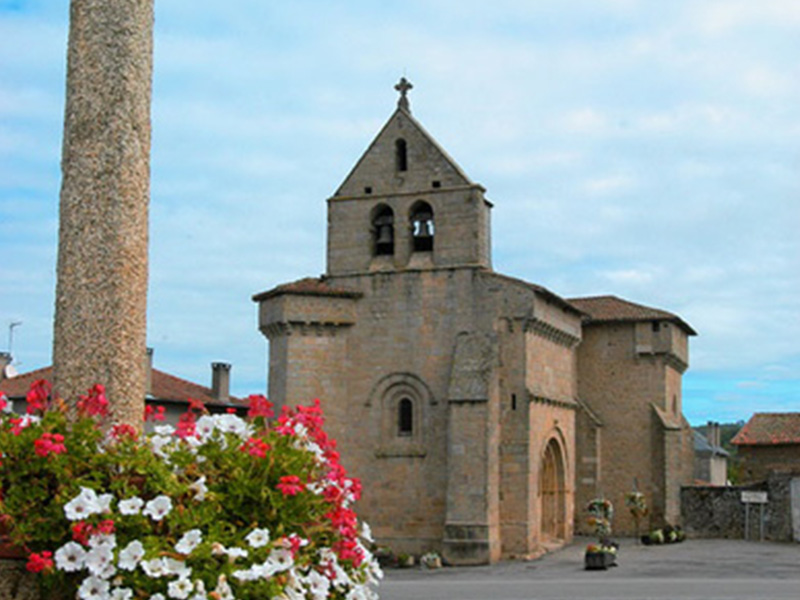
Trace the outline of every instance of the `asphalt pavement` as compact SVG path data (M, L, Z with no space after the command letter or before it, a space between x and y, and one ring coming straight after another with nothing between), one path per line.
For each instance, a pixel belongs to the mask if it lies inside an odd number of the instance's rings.
M622 540L617 566L604 571L585 571L583 561L584 548L590 539L578 539L573 544L533 561L504 561L494 565L474 567L448 567L433 570L419 569L386 569L385 578L378 591L382 600L561 600L585 598L595 600L627 599L648 600L800 600L800 544L784 544L735 540L688 540L683 543L659 546L643 546L630 539Z

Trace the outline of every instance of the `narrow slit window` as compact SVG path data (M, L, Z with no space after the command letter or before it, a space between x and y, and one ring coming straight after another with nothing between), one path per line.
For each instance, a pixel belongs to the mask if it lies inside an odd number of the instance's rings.
M398 139L395 143L395 150L396 170L402 172L407 171L408 167L407 145L405 139Z
M413 402L408 398L402 398L398 404L398 435L403 436L411 436L413 433Z

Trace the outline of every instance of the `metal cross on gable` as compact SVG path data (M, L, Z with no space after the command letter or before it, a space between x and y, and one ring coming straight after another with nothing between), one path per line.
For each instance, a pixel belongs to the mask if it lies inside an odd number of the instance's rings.
M410 107L409 102L407 96L407 92L413 88L413 86L405 77L401 77L400 81L393 88L400 93L400 97L398 101L398 107L410 112Z

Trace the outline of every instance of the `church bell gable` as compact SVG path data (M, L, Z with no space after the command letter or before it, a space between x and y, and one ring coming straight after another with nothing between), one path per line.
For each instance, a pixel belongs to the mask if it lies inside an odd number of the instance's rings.
M328 202L328 256L327 275L332 276L407 269L464 266L490 267L489 228L489 202L483 197L484 189L473 182L411 114L407 93L411 86L403 77L395 88L401 93L397 108Z
M334 197L345 197L396 194L458 186L468 186L473 184L463 171L408 111L398 107L339 188Z

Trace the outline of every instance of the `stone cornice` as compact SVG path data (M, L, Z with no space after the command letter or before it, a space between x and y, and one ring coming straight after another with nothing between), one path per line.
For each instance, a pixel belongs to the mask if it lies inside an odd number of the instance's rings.
M429 196L456 191L465 191L476 190L484 194L486 190L481 184L467 184L465 185L459 185L421 190L397 191L389 193L382 193L334 196L327 199L328 203L332 202L354 200L369 200L373 201L381 199L396 197L403 197L427 195Z
M534 318L526 319L524 328L525 332L533 333L543 338L565 347L570 348L574 347L580 342L580 338L556 327L540 319Z
M557 399L540 396L534 394L529 391L528 394L529 403L544 404L574 410L580 407L574 399Z
M637 350L636 354L640 357L663 358L665 365L671 367L681 374L683 374L688 368L688 363L682 359L676 354L674 352L660 351L656 352L650 351L645 351Z
M678 373L683 374L688 368L688 363L673 353L666 353L665 356L665 361L667 365L675 369Z
M275 322L261 327L261 331L268 339L272 339L276 337L293 335L323 337L335 335L341 329L350 327L354 324L350 322Z

